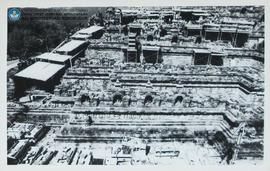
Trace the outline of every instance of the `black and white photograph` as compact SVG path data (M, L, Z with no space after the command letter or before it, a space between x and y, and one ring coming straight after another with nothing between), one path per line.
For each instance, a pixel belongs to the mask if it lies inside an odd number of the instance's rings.
M219 6L215 5L199 6L177 5L171 6L157 5L153 2L152 6L120 6L42 7L27 6L21 7L14 6L6 8L7 28L6 61L6 113L2 113L2 117L6 117L6 149L5 155L7 165L56 165L64 166L68 165L145 166L166 166L170 165L191 166L249 166L262 165L265 157L265 65L265 5L257 5Z

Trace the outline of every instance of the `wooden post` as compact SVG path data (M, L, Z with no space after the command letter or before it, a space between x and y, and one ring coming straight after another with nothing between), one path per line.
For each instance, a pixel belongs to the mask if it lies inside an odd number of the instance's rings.
M136 50L135 55L135 63L137 63L137 58L138 50Z
M195 65L195 52L193 52L192 60L192 64Z
M156 62L157 64L158 62L159 51L157 51L157 55Z
M219 39L220 41L222 38L222 30L220 30Z
M237 28L234 42L234 46L238 45L237 44L238 31L238 28Z
M209 53L208 58L208 65L211 65L211 60L212 58L211 53Z
M71 58L69 59L70 63L70 67L72 68L72 63Z
M128 64L128 47L127 50L127 56L126 61Z

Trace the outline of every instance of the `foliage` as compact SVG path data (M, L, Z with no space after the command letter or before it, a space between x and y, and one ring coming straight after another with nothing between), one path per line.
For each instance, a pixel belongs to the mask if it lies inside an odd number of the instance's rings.
M49 51L56 47L62 41L63 41L67 34L63 25L56 22L57 21L49 20L42 21L36 20L38 21L29 21L11 22L8 25L8 56L12 57L16 56L20 59L26 59L29 57L41 52Z

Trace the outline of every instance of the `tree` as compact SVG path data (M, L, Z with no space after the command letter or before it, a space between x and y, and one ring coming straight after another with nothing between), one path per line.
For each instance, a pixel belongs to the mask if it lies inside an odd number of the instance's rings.
M104 26L104 21L103 16L101 12L98 12L97 24L98 22L100 26Z
M89 25L91 26L95 25L95 17L93 15L89 20Z
M110 20L111 19L114 17L115 17L116 13L115 15L115 8L113 7L107 7L105 14L106 12L106 18Z
M17 56L24 60L41 52L49 51L57 46L66 36L65 28L63 25L51 20L47 20L45 21L22 21L15 24L13 23L9 23L8 28L8 55L11 57Z

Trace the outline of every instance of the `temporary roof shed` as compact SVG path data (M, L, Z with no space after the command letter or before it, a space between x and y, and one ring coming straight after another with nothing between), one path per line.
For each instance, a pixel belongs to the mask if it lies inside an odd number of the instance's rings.
M58 49L57 48L56 52L62 52L67 53L71 52L75 50L85 43L86 43L86 41L78 40L72 40L68 42L62 46Z
M75 33L82 34L86 34L91 35L91 34L103 29L104 29L104 27L98 26L90 26L92 27L85 28L78 31Z
M59 62L63 63L72 58L72 56L68 55L63 55L56 53L44 53L34 58L44 60L46 60L54 62Z
M20 72L16 74L15 73L15 77L19 77L31 79L42 81L46 81L50 79L52 77L58 72L65 67L64 66L64 65L55 64L44 62L37 62L26 68Z

